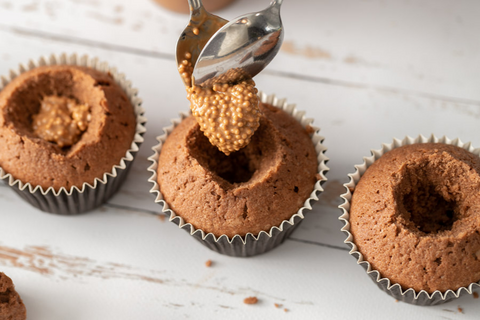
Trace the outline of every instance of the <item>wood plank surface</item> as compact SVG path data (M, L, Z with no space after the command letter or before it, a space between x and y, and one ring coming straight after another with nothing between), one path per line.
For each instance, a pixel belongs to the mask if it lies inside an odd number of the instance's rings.
M480 5L479 1L399 1L363 0L285 1L281 12L287 35L282 50L272 64L254 80L260 90L285 98L311 117L325 139L330 170L324 192L302 224L284 244L267 254L248 259L232 258L217 254L200 245L186 233L159 216L161 208L153 202L146 169L155 139L179 112L188 110L188 102L174 63L175 42L187 21L187 16L166 11L149 0L0 0L0 75L5 75L21 63L54 53L76 53L96 56L125 73L139 91L148 120L145 140L124 186L108 203L90 213L74 217L64 217L42 213L22 201L6 186L0 183L0 269L12 278L27 307L29 319L186 319L190 318L235 319L406 319L477 319L480 311L479 300L469 296L435 307L417 307L395 301L377 288L349 255L338 219L342 185L363 157L396 137L437 134L472 142L480 148L480 139L477 128L480 117L480 41L478 37ZM218 14L229 19L246 12L262 9L269 1L239 0ZM259 304L245 305L243 299L250 296L258 296ZM206 260L212 260L212 267L205 267Z

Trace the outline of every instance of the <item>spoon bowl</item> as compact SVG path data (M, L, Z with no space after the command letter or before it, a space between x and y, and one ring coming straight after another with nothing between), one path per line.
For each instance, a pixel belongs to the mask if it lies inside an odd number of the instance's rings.
M228 21L210 13L205 10L201 1L202 0L188 0L190 11L190 21L178 39L176 47L176 61L178 69L186 61L191 64L191 69L194 66L200 53L207 42L221 27L225 25ZM182 76L186 86L191 86L191 74Z
M283 40L284 31L280 15L280 8L283 0L274 0L267 9L254 13L243 15L227 23L216 32L204 46L194 65L193 74L194 85L205 87L211 86L215 82L235 82L247 78L252 78L266 67L279 51Z

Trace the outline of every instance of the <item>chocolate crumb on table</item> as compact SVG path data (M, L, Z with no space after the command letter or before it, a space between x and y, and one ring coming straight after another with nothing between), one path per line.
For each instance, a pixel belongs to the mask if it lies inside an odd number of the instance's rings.
M285 308L284 307L284 312L289 312L289 309Z
M277 308L283 307L282 306L282 304L273 303L275 304L273 305Z
M258 300L257 297L248 297L244 299L244 303L247 304L257 304Z
M212 261L211 260L207 260L205 263L206 267L211 267L212 265Z
M478 299L479 295L478 292L473 292L473 297L474 299Z
M458 311L459 312L463 314L463 307L462 309L459 305L457 309Z

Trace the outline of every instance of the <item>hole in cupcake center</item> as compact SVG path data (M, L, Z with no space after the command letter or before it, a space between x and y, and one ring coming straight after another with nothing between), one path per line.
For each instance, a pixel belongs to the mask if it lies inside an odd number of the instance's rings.
M399 221L406 227L414 232L422 232L426 234L431 234L452 229L454 222L462 215L459 203L463 193L459 192L461 184L457 181L458 177L452 176L453 172L446 172L445 165L442 160L438 161L434 164L427 158L423 159L417 159L413 162L403 167L398 176L400 178L399 182L395 187L395 198L399 204ZM456 170L456 174L460 173Z
M32 116L32 130L35 135L45 140L56 144L62 148L70 147L78 141L83 133L87 130L91 117L90 111L88 105L79 103L74 99L53 95L42 97L38 113Z
M420 185L419 187L414 189L403 197L403 203L406 210L410 215L410 220L418 230L428 234L451 229L456 219L455 211L456 203L447 201L440 194L435 191L435 187L431 185Z
M257 169L257 162L249 157L245 148L226 156L223 152L219 151L217 147L212 145L199 128L188 137L188 148L190 149L190 153L202 166L231 184L246 182L250 180Z

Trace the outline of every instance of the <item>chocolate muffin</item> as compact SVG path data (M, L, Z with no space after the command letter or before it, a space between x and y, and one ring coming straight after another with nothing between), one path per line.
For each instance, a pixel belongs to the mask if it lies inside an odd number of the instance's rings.
M131 146L135 134L136 120L134 109L126 94L109 73L105 73L89 68L70 65L40 66L21 74L6 85L0 93L0 166L3 170L24 183L29 183L34 187L39 186L45 190L52 188L57 192L62 188L68 191L74 186L80 189L84 183L94 184L95 178L102 179L103 175L112 171L113 166L119 163Z
M10 278L4 274L5 273L0 272L0 320L26 320L26 309L20 296L15 290L14 284Z
M440 143L417 143L396 148L384 154L367 169L354 189L349 214L350 232L353 236L353 242L366 261L385 278L400 285L404 291L411 288L418 292L423 290L429 293L460 289L480 280L480 158L465 149L452 145Z
M244 236L249 233L256 235L262 231L267 231L293 216L303 205L314 189L318 174L317 154L309 134L298 121L281 109L268 104L259 104L262 114L259 127L246 147L227 156L210 143L200 129L195 119L191 116L183 120L168 137L162 147L158 161L157 180L164 200L174 212L196 228L219 237L225 235L231 238L237 235Z

